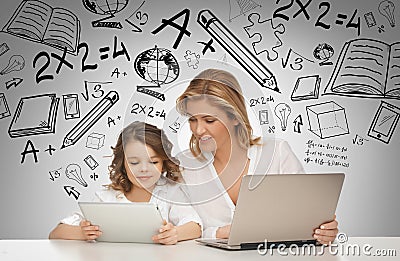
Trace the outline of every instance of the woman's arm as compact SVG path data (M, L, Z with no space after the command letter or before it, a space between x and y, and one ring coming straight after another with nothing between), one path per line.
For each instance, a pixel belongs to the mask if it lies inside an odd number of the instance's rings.
M322 244L328 244L332 243L335 239L338 233L338 223L336 219L336 215L335 214L334 220L330 222L322 224L319 228L314 231L314 238Z
M231 224L221 227L219 227L216 232L216 238L226 239L229 238L230 231L231 227Z

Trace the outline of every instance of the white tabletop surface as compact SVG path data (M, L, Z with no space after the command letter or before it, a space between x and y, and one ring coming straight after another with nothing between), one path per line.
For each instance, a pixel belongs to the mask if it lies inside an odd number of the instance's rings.
M260 255L257 250L237 251L227 251L209 247L203 246L194 241L181 242L176 245L168 246L153 244L119 243L89 242L61 240L0 240L0 260L3 261L19 260L24 261L34 260L81 261L124 260L171 260L175 261L182 260L227 260L231 261L238 260L266 260L270 261L277 260L347 260L400 260L400 237L360 238L351 238L345 243L341 244L337 243L337 247L330 249L326 248L323 254L319 253L310 255L306 254L291 254L295 251L294 247L291 252L287 249L280 251L288 256L281 256L276 249L272 252L268 252L264 255ZM357 255L356 248L360 249L360 254ZM372 256L378 254L387 256ZM322 250L319 246L317 250ZM336 250L340 254L335 254Z

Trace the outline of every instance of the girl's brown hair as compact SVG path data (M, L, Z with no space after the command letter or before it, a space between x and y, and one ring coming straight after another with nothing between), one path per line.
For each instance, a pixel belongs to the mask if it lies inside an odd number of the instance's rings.
M160 157L163 162L162 172L165 172L167 178L173 181L179 181L181 178L181 173L178 160L171 155L171 151L173 146L163 131L152 125L142 122L135 121L124 128L122 132L120 133L115 147L111 147L113 151L113 159L111 164L109 167L109 177L112 183L106 187L125 192L129 192L132 188L132 184L128 178L124 163L126 159L124 149L128 142L137 141L142 143L150 147L154 150L158 157Z

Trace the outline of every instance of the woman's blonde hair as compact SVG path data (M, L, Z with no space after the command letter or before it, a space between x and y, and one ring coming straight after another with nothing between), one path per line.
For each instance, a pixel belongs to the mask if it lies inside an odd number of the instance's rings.
M234 129L239 140L239 144L244 148L247 148L252 145L258 144L260 137L252 138L253 131L250 123L245 105L245 101L242 94L242 90L236 78L230 73L226 71L217 69L207 69L198 74L189 84L185 91L177 98L176 105L178 112L184 115L187 115L187 100L206 99L226 112L228 117L232 119L236 119L239 123ZM190 149L194 156L200 156L201 152L199 146L199 142L192 133L189 145Z
M129 192L133 186L128 177L124 162L126 161L124 148L128 142L137 141L142 143L152 148L158 157L160 157L163 162L162 172L165 172L167 178L173 181L178 181L181 177L181 173L178 160L171 156L171 152L173 145L168 139L163 130L161 130L154 126L143 122L135 121L124 128L122 132L120 133L115 147L111 147L113 151L113 159L111 164L109 167L109 177L112 183L106 186L106 187L125 192Z

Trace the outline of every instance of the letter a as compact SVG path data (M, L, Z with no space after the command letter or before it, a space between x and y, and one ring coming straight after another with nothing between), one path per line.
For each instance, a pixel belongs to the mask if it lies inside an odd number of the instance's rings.
M179 30L180 30L180 32L174 43L173 48L176 50L184 34L186 34L190 38L191 34L187 29L188 24L190 15L190 10L186 8L180 12L169 19L162 19L162 24L157 28L150 33L155 34L156 34L162 30L167 26L171 26ZM173 22L177 19L183 15L185 15L183 25L181 26Z
M115 127L116 124L114 119L110 117L108 117L108 121L107 124L108 122L108 127L110 127L110 123L113 123Z
M35 148L31 140L28 140L25 147L24 151L21 153L22 157L21 164L23 164L24 163L26 154L31 153L35 154L34 155L35 163L37 163L38 162L37 155L36 153L40 151L36 149ZM28 145L30 146L31 150L26 150L28 149Z
M119 69L116 67L112 73L111 76L111 77L115 76L113 75L116 74L116 78L119 78L119 73L120 75Z

